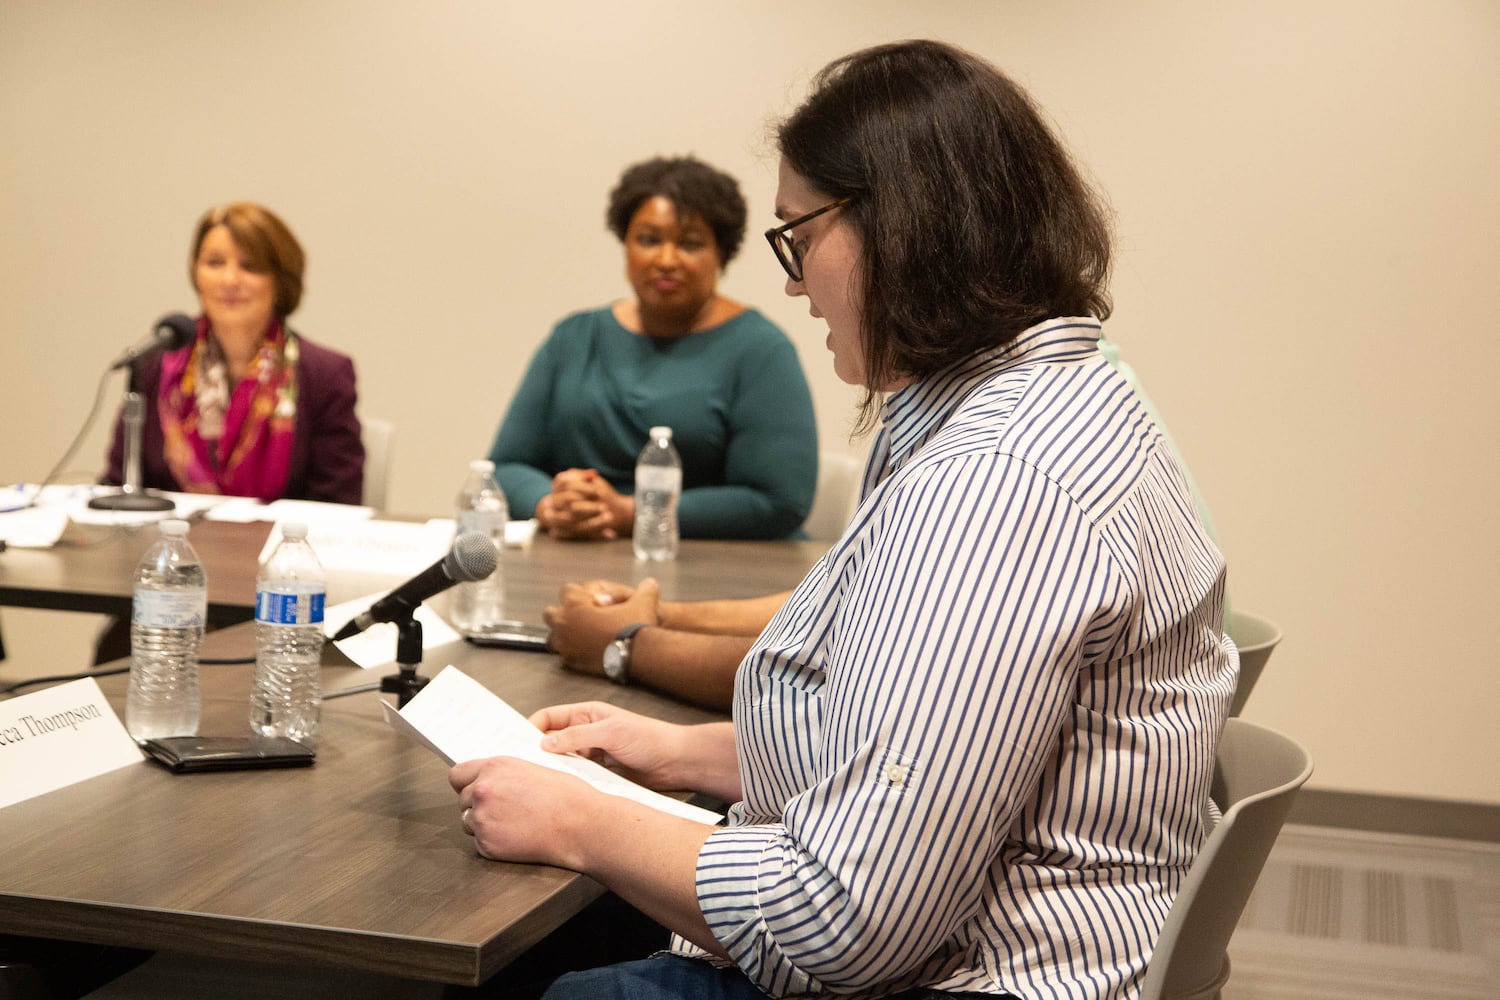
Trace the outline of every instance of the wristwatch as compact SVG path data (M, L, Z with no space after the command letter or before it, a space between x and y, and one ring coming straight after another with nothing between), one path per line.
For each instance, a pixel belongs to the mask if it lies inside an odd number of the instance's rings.
M628 677L633 639L636 633L647 625L644 623L634 623L621 629L610 644L605 647L602 660L605 676L614 683L624 685L628 683Z

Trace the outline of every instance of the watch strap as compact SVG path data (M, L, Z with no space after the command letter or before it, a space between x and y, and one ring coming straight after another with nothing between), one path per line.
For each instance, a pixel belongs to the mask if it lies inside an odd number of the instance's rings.
M628 685L631 662L631 650L634 636L648 623L631 623L617 632L605 654L605 673L607 678L615 684ZM611 665L611 652L617 657Z
M638 631L646 627L648 623L642 622L628 625L621 629L615 636L615 641L630 641Z

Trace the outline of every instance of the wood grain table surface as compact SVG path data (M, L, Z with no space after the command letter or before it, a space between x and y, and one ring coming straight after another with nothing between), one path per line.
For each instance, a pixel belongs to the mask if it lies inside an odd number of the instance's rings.
M326 699L315 766L306 769L178 775L145 761L0 810L0 932L263 961L341 967L418 980L473 984L484 980L584 906L601 891L591 880L564 870L481 860L462 829L443 761L402 738L384 723L377 692ZM668 598L750 596L793 586L824 551L815 543L684 542L677 562L649 565L634 561L628 542L563 543L541 538L528 548L503 553L508 615L536 622L563 582L600 577L630 581L654 575ZM714 715L675 700L567 671L551 654L482 649L459 641L427 652L421 672L430 676L451 662L526 713L557 702L600 698L676 722L706 721ZM0 600L29 606L94 611L128 608L128 571L152 535L138 532L10 562L15 550L0 555ZM211 600L246 617L253 602L254 562L269 526L203 523L191 535L210 576ZM203 735L246 734L251 665L203 666ZM204 657L253 655L253 625L245 623L208 633ZM378 680L394 667L361 670L325 656L324 689L330 692ZM117 675L99 681L111 703L123 717L125 678ZM356 596L337 591L355 582L330 580L330 601Z

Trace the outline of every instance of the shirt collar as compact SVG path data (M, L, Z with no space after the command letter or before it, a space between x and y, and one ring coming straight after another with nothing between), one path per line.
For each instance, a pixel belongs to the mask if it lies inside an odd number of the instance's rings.
M1077 360L1096 352L1102 331L1101 323L1092 317L1053 318L1026 329L1003 346L975 354L893 393L882 405L880 444L887 449L880 479L899 468L920 445L930 438L974 388L1004 372L1041 363Z

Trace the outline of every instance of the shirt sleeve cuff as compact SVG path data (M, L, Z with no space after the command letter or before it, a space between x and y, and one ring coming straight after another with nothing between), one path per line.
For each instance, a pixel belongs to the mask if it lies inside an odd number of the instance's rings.
M760 888L784 882L783 857L777 846L787 834L779 824L715 829L699 853L696 874L696 887L700 909L712 933L734 961L758 988L774 994L817 992L821 987L817 980L793 965L778 945L766 922Z

